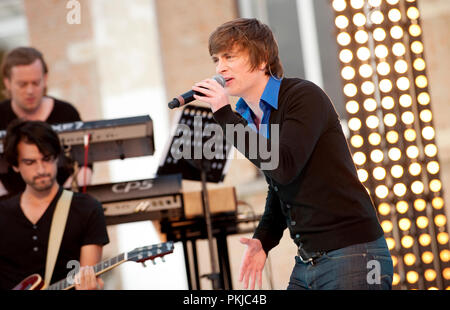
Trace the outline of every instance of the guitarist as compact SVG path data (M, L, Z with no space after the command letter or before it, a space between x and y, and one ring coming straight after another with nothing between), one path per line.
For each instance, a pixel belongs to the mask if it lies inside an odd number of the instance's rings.
M49 125L40 121L28 121L16 120L10 124L4 142L4 155L7 161L22 178L27 185L24 191L0 203L0 289L11 289L29 275L36 273L44 277L50 228L54 211L58 200L62 193L62 187L56 182L57 164L61 149L59 138ZM81 269L76 278L75 289L94 289L103 288L103 281L96 277L92 266L100 262L102 255L102 247L109 242L102 206L99 202L86 194L74 193L71 203L62 240L53 273L51 283L66 278L69 272L67 263L72 260L80 261Z

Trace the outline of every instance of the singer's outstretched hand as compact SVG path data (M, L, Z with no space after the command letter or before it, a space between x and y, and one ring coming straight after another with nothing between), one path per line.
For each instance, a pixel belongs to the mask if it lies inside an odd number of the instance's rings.
M240 238L240 242L247 245L247 249L245 250L243 258L240 269L239 281L244 283L244 288L248 288L249 279L250 281L250 289L254 290L256 281L258 282L259 288L262 288L262 271L264 267L267 255L263 249L260 240L256 239Z
M219 84L216 80L210 78L197 83L192 87L193 90L204 94L204 96L198 95L194 95L195 99L209 104L213 113L225 106L229 104L229 98L226 89Z

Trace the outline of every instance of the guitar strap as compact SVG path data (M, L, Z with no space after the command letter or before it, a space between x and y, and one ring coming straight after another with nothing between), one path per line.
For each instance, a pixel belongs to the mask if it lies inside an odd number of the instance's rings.
M54 268L59 251L60 246L64 232L69 211L73 194L73 192L64 189L58 201L53 215L52 220L49 237L48 248L47 253L45 275L44 282L45 288L49 285L52 277Z

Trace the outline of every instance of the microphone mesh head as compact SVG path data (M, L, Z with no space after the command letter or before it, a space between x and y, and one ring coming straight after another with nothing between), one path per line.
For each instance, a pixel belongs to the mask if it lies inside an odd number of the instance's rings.
M215 80L223 87L224 87L226 82L223 76L221 75L216 75L212 78Z

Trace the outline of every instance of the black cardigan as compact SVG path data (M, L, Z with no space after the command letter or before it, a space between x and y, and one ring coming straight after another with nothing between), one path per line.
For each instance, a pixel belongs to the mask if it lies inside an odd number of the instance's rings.
M281 83L277 110L273 109L270 116L270 125L279 124L279 161L276 169L262 170L269 185L264 213L253 237L260 240L266 253L279 243L285 228L289 227L291 236L297 245L301 242L307 251L328 251L351 245L375 240L383 235L372 200L365 188L359 181L349 148L341 127L338 116L332 103L326 94L314 83L302 79L284 78ZM229 104L214 113L214 117L225 132L227 139L232 144L259 168L274 157L264 160L264 156L250 156L249 141L257 141L263 137L248 128L246 120L233 112ZM227 124L241 124L245 126L245 149L236 142L237 125L233 132ZM271 133L268 143L274 138Z

